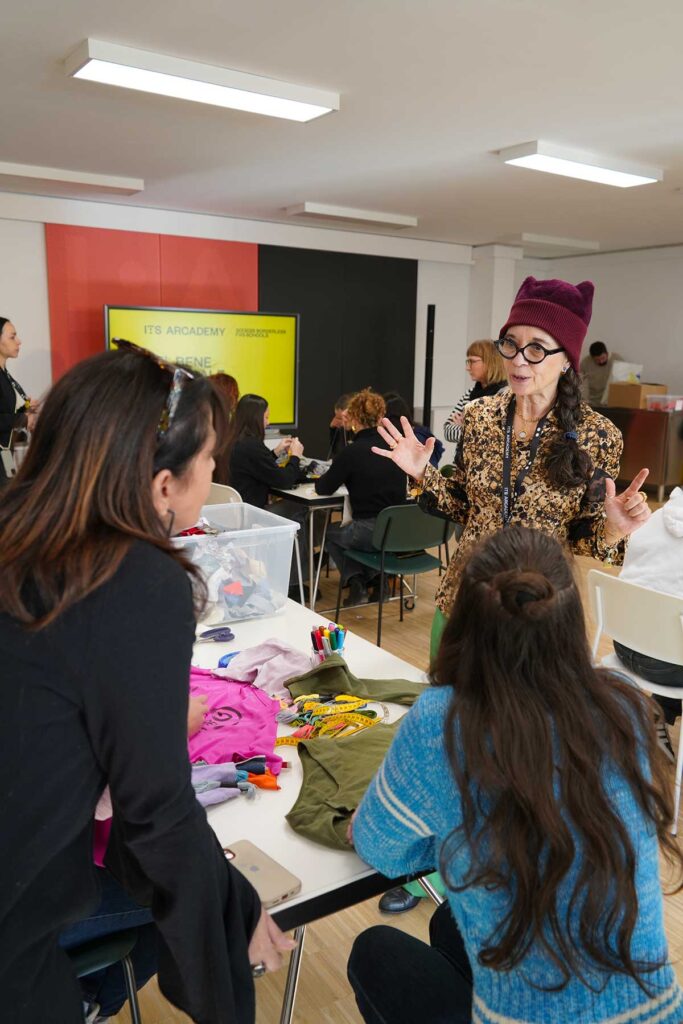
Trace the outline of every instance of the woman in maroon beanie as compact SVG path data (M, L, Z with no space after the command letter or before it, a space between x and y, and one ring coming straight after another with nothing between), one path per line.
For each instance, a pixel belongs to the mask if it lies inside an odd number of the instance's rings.
M514 523L542 530L565 542L574 552L621 565L627 537L651 515L641 488L648 471L643 468L624 492L617 496L615 486L623 444L619 429L581 400L579 366L581 349L590 321L594 287L588 280L576 286L561 280L540 281L528 276L521 286L496 345L506 364L509 388L466 407L454 474L447 480L429 464L433 440L421 445L404 419L402 433L386 419L379 429L391 450L373 449L380 457L391 458L424 489L420 501L427 510L434 508L464 527L457 553L438 587L432 637L432 656L436 651L468 553L482 537Z

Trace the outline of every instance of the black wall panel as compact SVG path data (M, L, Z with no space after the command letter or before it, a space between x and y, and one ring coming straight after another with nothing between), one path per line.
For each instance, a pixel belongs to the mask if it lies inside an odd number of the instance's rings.
M308 454L320 457L326 455L328 444L328 426L335 400L339 394L370 386L380 391L397 390L412 403L414 370L417 261L271 246L259 246L259 310L263 312L295 312L300 313L299 432Z

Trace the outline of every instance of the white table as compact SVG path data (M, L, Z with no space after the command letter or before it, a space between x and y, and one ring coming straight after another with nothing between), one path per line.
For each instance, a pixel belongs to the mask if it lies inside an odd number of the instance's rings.
M330 517L332 511L343 509L345 499L348 495L348 490L344 484L330 496L317 495L314 483L302 483L291 489L275 488L271 489L272 494L292 501L305 507L307 517L309 537L308 552L308 567L310 594L309 596L310 608L314 610L320 575L326 535ZM326 512L319 558L316 572L314 549L314 526L315 514L318 510Z
M389 887L387 880L367 865L352 851L331 850L298 835L284 819L299 795L303 774L296 747L286 745L281 752L291 766L280 773L278 791L257 791L254 801L240 798L208 809L208 818L223 847L241 839L248 839L267 852L302 881L301 893L273 909L273 916L284 930L294 929L299 944L292 954L280 1022L286 1024L291 1021L306 924L380 893ZM235 640L227 644L201 644L194 648L193 663L204 668L215 667L220 656L231 651L242 651L273 636L306 653L311 651L310 630L324 621L320 616L292 601L288 601L282 612L274 616L234 624ZM415 681L426 681L423 672L356 635L347 633L344 654L350 669L358 677L379 678L403 678ZM391 722L407 711L405 707L388 704Z

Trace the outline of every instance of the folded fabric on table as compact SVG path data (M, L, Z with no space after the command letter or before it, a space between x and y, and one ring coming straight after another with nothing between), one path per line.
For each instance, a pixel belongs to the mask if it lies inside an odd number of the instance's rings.
M192 696L205 695L208 699L206 716L200 730L187 741L191 763L201 760L211 764L243 760L254 755L265 755L267 765L276 776L280 771L283 760L274 752L277 729L276 715L280 709L279 703L257 688L250 685L218 677L210 670L193 667L190 676L190 692Z
M308 672L288 681L286 685L293 699L311 693L330 695L345 693L377 701L387 701L405 705L412 705L423 692L426 684L400 679L359 679L351 673L344 659L338 655L332 655Z
M281 699L289 699L290 695L284 684L289 680L307 672L311 664L309 656L275 638L268 638L263 642L236 655L230 662L229 671L230 678L251 683L272 696Z
M398 723L377 725L349 736L336 739L325 737L300 742L298 748L303 770L303 782L296 802L285 818L297 833L333 849L349 850L346 833L350 819L391 744Z

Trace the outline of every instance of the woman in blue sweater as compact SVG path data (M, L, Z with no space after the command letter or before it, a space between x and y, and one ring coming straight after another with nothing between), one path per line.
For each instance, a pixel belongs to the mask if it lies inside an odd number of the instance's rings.
M683 1019L683 997L668 958L658 860L659 847L681 875L683 857L670 833L673 801L665 761L657 746L650 700L623 678L591 665L581 603L572 572L556 539L515 525L489 538L468 561L441 645L432 685L408 713L386 758L360 806L353 828L353 841L360 856L390 878L439 868L449 888L449 900L435 912L428 945L391 927L372 928L357 938L349 962L349 976L365 1022L513 1024L673 1024Z

